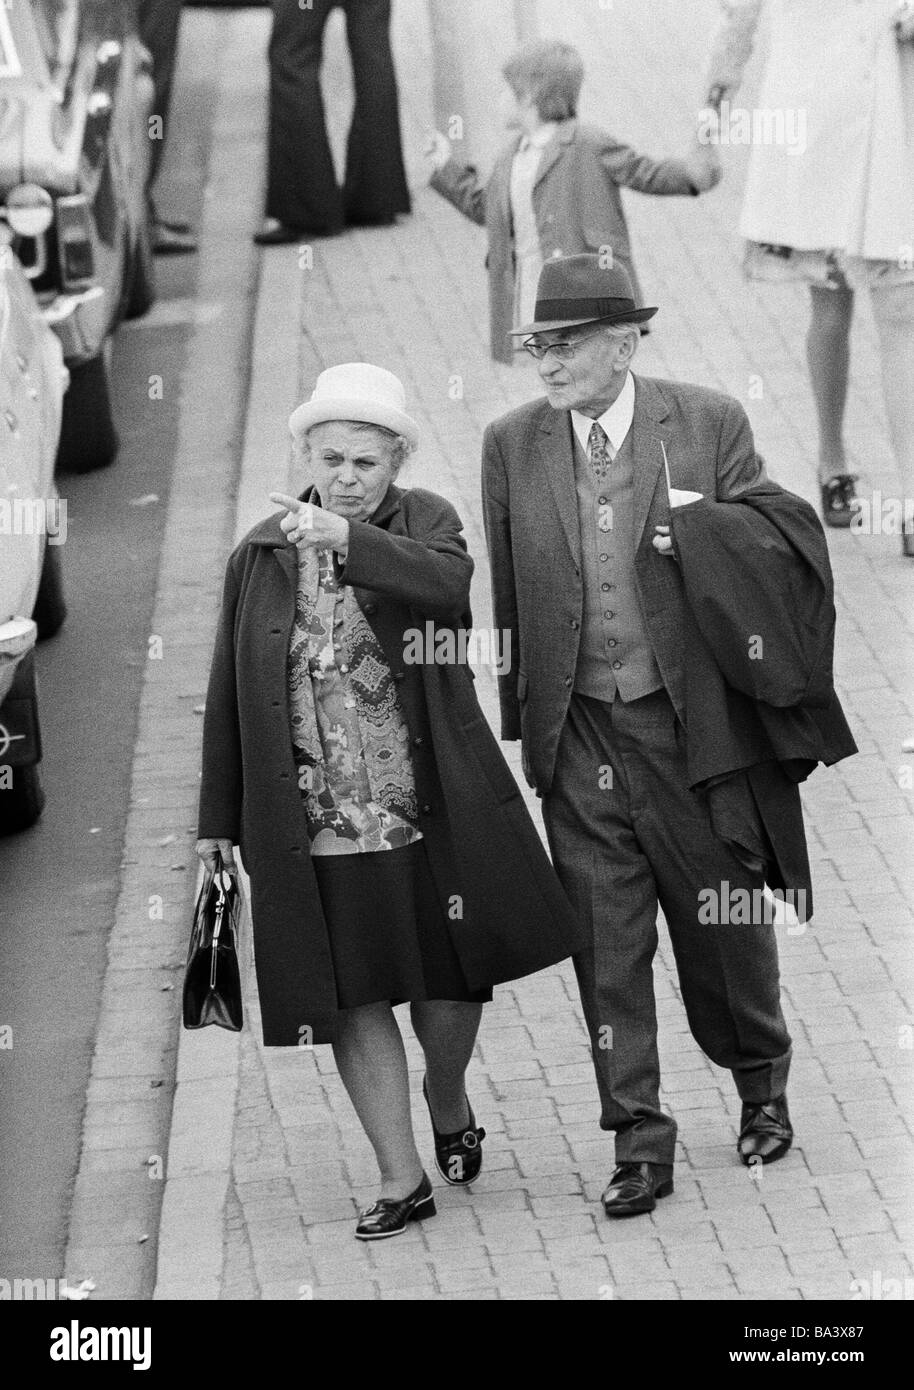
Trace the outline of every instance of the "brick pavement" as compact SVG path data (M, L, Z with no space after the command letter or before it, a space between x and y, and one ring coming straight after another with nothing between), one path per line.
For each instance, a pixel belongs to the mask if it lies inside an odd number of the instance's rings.
M240 1043L221 1274L214 1275L212 1227L198 1297L219 1283L222 1298L433 1299L780 1299L851 1298L851 1281L912 1275L910 1079L912 1052L911 778L900 745L913 730L910 567L899 558L897 538L829 533L840 608L837 665L841 693L862 751L803 787L816 889L817 917L803 933L780 928L785 1007L797 1050L790 1093L798 1143L785 1161L752 1177L733 1156L739 1105L730 1079L699 1053L687 1030L665 935L655 967L665 1101L681 1122L676 1193L651 1216L623 1223L605 1221L597 1199L612 1166L611 1145L598 1129L595 1091L570 966L496 989L468 1077L474 1108L488 1132L484 1172L471 1193L437 1187L438 1217L395 1241L365 1248L351 1238L356 1207L374 1191L374 1161L337 1076L329 1049L266 1052L254 1010ZM480 432L492 417L537 392L531 369L495 367L487 358L483 235L424 187L418 148L436 105L424 0L399 0L395 34L416 215L395 230L355 234L314 247L314 269L300 269L296 250L273 252L266 263L271 360L253 362L258 418L283 417L323 366L354 357L380 362L403 376L424 437L408 480L446 493L460 509L477 566L472 599L478 626L490 623L477 479ZM736 227L746 154L726 151L727 182L697 201L626 197L645 292L663 307L637 364L642 371L715 385L743 399L774 477L814 501L814 421L803 361L804 296L788 287L756 290L741 281ZM687 142L716 4L670 0L539 0L541 30L579 43L590 73L583 113L650 151L678 152ZM855 328L849 434L866 488L897 494L881 405L873 323L864 303ZM466 11L464 70L480 150L494 145L482 93L503 55L504 17L476 0ZM160 1254L159 1297L191 1296L198 1273L194 1239L181 1231L193 1190L177 1201ZM331 110L343 123L349 80L334 28L327 84ZM201 1128L186 1111L176 1137L202 1173L207 1167ZM417 1130L432 1158L419 1087L422 1057L410 1039ZM280 465L254 443L246 454L265 481ZM275 382L276 339L298 367ZM484 669L479 684L486 711L494 715L494 683ZM265 487L247 489L244 505L257 515ZM202 1040L183 1037L182 1058ZM271 448L282 433L266 422Z

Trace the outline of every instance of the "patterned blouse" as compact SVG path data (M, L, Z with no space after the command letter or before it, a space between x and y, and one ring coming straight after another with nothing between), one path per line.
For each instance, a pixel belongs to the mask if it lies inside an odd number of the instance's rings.
M288 669L292 743L313 855L361 853L399 848L421 838L407 728L387 659L373 631L359 608L352 588L341 584L333 551L300 550L295 615L290 642Z

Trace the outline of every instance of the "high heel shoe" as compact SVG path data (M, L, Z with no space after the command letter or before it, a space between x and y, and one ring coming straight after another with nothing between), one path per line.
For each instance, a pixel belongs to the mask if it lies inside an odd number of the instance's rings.
M436 1207L432 1191L432 1186L427 1174L423 1173L422 1180L416 1189L404 1199L380 1198L362 1211L355 1232L356 1238L362 1240L376 1240L389 1238L403 1233L409 1222L422 1220L436 1215Z
M858 501L855 488L858 475L845 473L836 475L820 483L820 493L824 521L830 528L850 528L856 510Z
M435 1152L436 1165L441 1176L450 1186L467 1186L478 1177L482 1164L481 1142L486 1136L485 1130L477 1126L472 1108L467 1099L468 1123L464 1129L448 1133L441 1133L436 1128L428 1095L427 1078L423 1077L422 1087L432 1126Z

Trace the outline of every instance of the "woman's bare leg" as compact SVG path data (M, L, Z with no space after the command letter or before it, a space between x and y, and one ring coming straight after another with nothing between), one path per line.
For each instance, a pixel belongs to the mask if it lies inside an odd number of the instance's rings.
M872 290L872 302L879 336L884 397L892 446L898 466L904 515L910 517L914 502L914 284L905 284Z
M820 483L848 471L843 438L843 426L849 379L849 343L854 301L853 291L848 288L828 289L816 286L811 289L812 314L807 339L807 359L819 424L819 457L818 474Z
M466 1127L469 1121L465 1084L465 1073L472 1054L482 1015L482 1005L467 1002L434 1000L411 1003L411 1021L425 1056L429 1100L436 1128L442 1133L452 1133Z
M379 1197L401 1200L415 1190L422 1178L423 1166L412 1129L407 1062L401 1035L389 1003L377 1003L346 1011L342 1014L339 1036L333 1050L341 1078L377 1158L381 1179Z

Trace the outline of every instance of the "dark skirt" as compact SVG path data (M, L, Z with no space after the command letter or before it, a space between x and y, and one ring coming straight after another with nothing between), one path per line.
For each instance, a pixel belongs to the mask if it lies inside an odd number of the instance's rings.
M446 911L439 900L423 839L394 850L342 855L321 855L312 857L334 964L339 1009L346 1009L386 1000L393 1003L428 1000L487 1002L492 999L492 990L470 991L451 940Z

